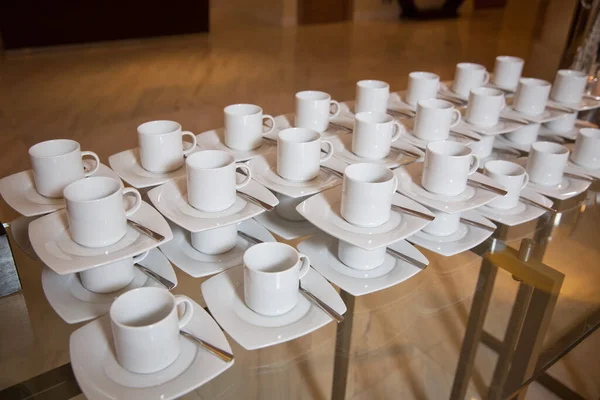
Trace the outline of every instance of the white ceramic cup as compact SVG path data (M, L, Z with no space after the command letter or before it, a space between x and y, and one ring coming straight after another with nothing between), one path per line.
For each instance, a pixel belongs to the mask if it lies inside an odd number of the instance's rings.
M125 236L127 229L127 218L133 214L140 208L142 201L140 193L134 188L123 188L118 180L107 177L92 177L71 183L64 190L64 197L66 201L66 206L70 233L73 241L83 246L94 248L109 246L119 241ZM128 194L135 196L135 204L125 211L123 197Z
M537 138L539 134L541 125L538 123L530 123L530 124L523 126L519 128L514 131L504 134L504 137L511 141L515 143L524 144L531 144L537 141Z
M496 136L494 135L481 135L481 139L478 141L474 141L468 145L474 155L481 159L488 157L492 154Z
M509 89L515 89L517 86L523 70L524 60L520 58L511 56L498 56L496 58L493 72L492 81L498 87Z
M275 129L275 122L273 117L267 114L263 114L262 108L256 105L250 104L237 104L231 105L224 108L225 145L230 148L238 150L251 150L259 147L262 143L262 137ZM270 126L265 132L262 125L266 119L271 122Z
M454 233L459 229L460 225L460 221L461 213L457 213L451 214L441 211L429 208L428 208L431 213L435 216L435 219L427 224L422 230L427 233L434 236L448 236Z
M550 95L551 99L560 103L573 104L579 104L583 97L588 81L588 75L584 72L573 70L562 69L557 71Z
M379 112L362 112L355 115L355 119L352 140L352 152L360 157L371 159L381 159L387 157L390 152L392 142L398 140L402 132L406 132L404 126L385 113Z
M430 192L442 195L451 196L457 195L463 192L466 188L468 176L476 172L479 165L479 158L473 154L471 148L459 143L450 141L430 142L427 146L422 177L422 186Z
M351 268L364 271L373 269L383 264L386 253L386 247L384 246L371 250L367 250L338 239L338 259L347 266Z
M600 169L600 129L588 128L579 129L573 152L571 155L571 160L576 164L588 169Z
M203 150L195 153L186 159L187 187L188 202L192 207L205 212L216 212L224 210L232 206L236 199L236 190L245 186L250 182L251 176L250 168L243 163L236 164L233 156L226 152L217 150ZM241 182L237 184L236 169L244 170L246 177Z
M527 162L526 169L531 182L547 186L552 186L561 183L569 155L569 150L565 147L559 144L551 142L537 142L532 145Z
M392 198L397 188L398 182L393 172L388 168L379 165L367 163L358 163L346 167L343 180L341 202L341 215L347 222L360 227L373 227L381 225L389 220L391 211Z
M548 129L553 132L562 133L571 131L574 127L578 116L578 111L573 113L564 113L562 117L547 122L543 125Z
M423 100L418 102L416 114L414 122L413 135L419 138L430 141L440 141L448 138L451 128L459 124L461 119L461 113L455 108L453 104L445 100L433 99Z
M482 86L487 84L490 76L483 65L471 63L460 63L456 65L456 69L454 79L451 90L456 93L462 96L468 96L471 89Z
M118 363L125 369L131 372L141 374L148 374L160 371L172 364L180 354L180 331L191 321L193 314L193 303L185 296L174 296L165 289L153 287L142 287L127 292L118 297L113 303L109 313L111 321L113 337ZM178 317L178 307L181 303L186 305L182 316Z
M310 259L287 244L274 242L266 242L252 246L245 251L243 256L244 272L244 296L246 305L252 310L259 314L269 316L277 316L287 313L295 307L298 301L300 280L308 273L310 266Z
M416 106L419 101L424 100L435 99L440 86L440 77L434 73L428 72L417 71L409 73L409 78L408 85L405 97L403 100L409 105Z
M149 252L143 252L145 253L106 265L89 269L79 273L79 278L83 287L93 292L102 294L115 292L124 288L131 283L134 277L135 264L144 260Z
M98 169L100 161L96 153L89 151L81 151L79 143L75 141L67 139L56 139L38 143L29 149L30 160L32 165L34 181L36 189L41 195L50 198L61 198L65 187L71 183L80 179L93 175ZM89 172L84 172L84 168L82 160L83 156L90 156L94 158L96 163L95 167Z
M338 102L331 99L330 95L321 91L302 91L295 94L296 103L295 116L295 126L299 127L312 129L318 132L323 132L327 130L330 120L338 116L340 112L340 106ZM330 112L332 104L334 107L334 113Z
M236 244L238 234L237 223L199 232L194 232L190 233L191 243L194 248L202 253L210 255L217 255L225 253L234 248Z
M532 116L541 114L544 112L551 88L551 84L548 82L540 79L532 78L520 78L516 92L513 99L512 108L521 113Z
M498 123L501 111L505 106L505 102L504 93L497 89L482 87L472 89L469 95L468 105L466 111L466 121L471 124L483 127L490 127L494 126Z
M366 112L372 111L377 112L386 113L390 90L389 84L385 82L377 80L362 80L356 83L356 96L354 109L355 113Z
M497 197L486 205L494 208L501 209L510 209L516 207L519 202L519 197L522 189L526 187L529 181L529 176L523 167L515 163L501 160L494 160L486 163L484 168L484 174L502 186L508 193L503 196Z
M139 125L137 129L138 135L139 151L141 166L146 170L153 173L165 173L174 171L183 166L185 156L195 150L197 144L195 135L191 132L187 131L183 131L181 125L174 121L161 120L147 122ZM185 150L183 148L183 136L187 136L191 138L191 146Z
M288 128L279 132L277 142L277 172L283 179L294 182L304 182L312 180L318 176L320 169L320 164L330 159L334 152L333 144L327 140L322 140L320 133L312 129L304 128ZM321 143L327 144L328 151L322 155L321 151Z
M275 208L275 213L285 220L290 221L297 222L307 220L296 209L296 207L310 196L305 196L294 198L280 194L281 193L275 193L275 194L279 201L278 205Z

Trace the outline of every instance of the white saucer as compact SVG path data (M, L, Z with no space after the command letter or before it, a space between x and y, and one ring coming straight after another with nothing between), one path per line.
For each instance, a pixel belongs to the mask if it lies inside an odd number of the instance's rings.
M268 137L276 140L279 132L284 129L294 127L295 119L295 113L288 113L274 117L276 126L274 131L266 135ZM345 107L341 104L342 109L340 113L345 112L344 116L339 116L332 120L332 121L343 125L351 129L353 128L354 118L353 114L347 114L349 107ZM337 135L346 133L345 131L336 128L330 125L326 131L321 133L321 137L325 139Z
M208 131L197 135L197 144L201 149L208 150L221 150L229 153L234 157L236 162L245 161L267 153L276 149L276 145L269 141L263 140L261 145L257 148L252 150L237 150L227 147L224 143L224 128L219 128L219 129Z
M585 168L572 162L573 161L569 160L567 166L573 170L571 171L580 175L587 175L596 179L600 179L600 169L593 169Z
M452 128L453 131L459 131L461 127L480 134L490 136L502 134L511 132L517 130L525 125L518 123L506 120L500 120L496 125L489 127L483 127L476 125L470 123L463 119L456 127Z
M400 121L402 122L406 129L406 132L403 132L398 140L392 144L392 147L396 147L398 143L402 141L407 143L419 149L424 150L431 141L423 139L417 137L412 134L413 130L414 123L414 119L404 119ZM451 134L446 140L451 141L457 142L466 145L468 145L474 142L474 140L460 136L455 136ZM475 137L480 137L476 132L465 132L469 135ZM460 132L460 127L456 126L453 130L457 128L457 132L461 133Z
M421 247L444 256L451 256L471 249L481 243L493 234L493 232L461 223L458 230L454 233L448 236L434 236L422 231L410 236L406 240ZM463 217L487 225L494 228L497 226L473 210L463 212Z
M520 201L515 208L509 209L498 209L485 205L475 210L485 217L493 221L509 226L513 226L525 223L535 219L547 212L542 209ZM552 201L529 188L524 188L521 193L521 196L546 206L550 207L554 204Z
M249 309L244 303L243 274L243 266L230 269L207 280L201 286L202 294L212 315L222 328L245 349L252 350L266 347L292 340L310 333L332 321L330 317L319 308L308 301L303 295L299 295L297 304L294 309L283 315L274 317L262 316ZM341 314L346 313L346 307L336 290L332 287L330 283L317 272L311 268L301 282L302 286Z
M553 131L548 128L543 124L540 128L540 134L548 136L558 136L575 142L580 129L585 128L598 128L598 125L582 120L576 120L575 125L571 130L564 132L559 132Z
M552 186L544 186L530 181L527 187L530 188L539 193L554 199L563 200L573 197L587 190L591 183L586 181L564 177L560 184ZM528 158L524 157L513 161L526 169L527 159ZM581 171L568 165L565 167L565 172L577 174Z
M252 172L252 178L271 190L289 197L295 198L308 196L341 184L342 179L324 169L321 169L318 176L311 181L303 182L291 182L279 176L277 172L277 153L272 153L267 155L257 157L247 162ZM323 164L342 173L347 165L342 161L332 158Z
M567 107L579 111L585 111L600 108L600 101L588 98L584 98L578 103L562 103L555 101L551 99L548 100L548 105L560 107Z
M499 160L512 161L522 156L521 152L509 146L502 143L494 143L494 147L491 154L486 157L482 158L480 156L480 162L479 171L483 171L485 165L488 161Z
M530 143L520 143L514 142L504 137L500 136L498 136L495 141L494 146L501 145L520 151L525 153L529 153L531 149L532 144L536 142ZM539 139L539 135L538 134L538 139L536 139L537 142Z
M55 199L46 198L38 193L35 188L32 170L26 170L0 179L0 196L2 196L8 205L20 214L29 217L47 214L61 209L65 208L65 203L63 198ZM114 178L121 182L119 176L107 166L101 163L97 172L92 176L101 176ZM94 165L94 161L83 160L84 167L90 168Z
M455 196L445 196L432 193L423 188L421 184L421 179L424 163L416 163L411 165L393 170L398 179L398 191L403 194L416 201L429 207L452 214L477 208L491 201L498 195L488 190L467 186L464 192ZM468 178L470 179L499 187L493 180L477 172Z
M502 117L511 118L517 118L524 119L531 122L536 123L542 123L554 120L562 117L565 113L554 109L546 108L541 114L533 116L524 114L513 109L511 106L508 105L502 110L501 115Z
M427 225L428 221L411 215L392 210L390 219L382 225L370 228L363 228L355 226L346 221L340 214L342 187L336 187L313 196L298 205L297 211L319 229L339 239L368 250L389 245L415 233ZM394 204L422 212L426 214L431 214L427 209L416 202L395 192L393 199Z
M67 323L72 324L96 318L108 313L113 300L121 294L135 288L146 286L164 287L153 279L148 277L142 272L134 267L134 279L128 286L116 292L105 294L94 293L83 287L77 274L60 275L45 267L42 271L42 285L46 298L56 313ZM144 260L139 263L169 280L177 284L177 280L174 270L165 256L157 249L152 249Z
M319 231L319 229L307 220L301 221L290 221L283 218L274 211L272 212L264 213L256 216L254 219L264 226L268 230L286 240L291 240L310 235Z
M148 196L155 207L170 220L190 232L198 232L243 221L253 217L265 211L265 209L245 200L237 195L234 205L223 211L211 213L201 211L190 206L187 200L187 180L183 178L175 181L168 182L148 192ZM251 180L241 191L276 207L278 199L267 189L256 181ZM245 177L238 173L238 181Z
M416 113L416 106L411 105L404 101L406 94L407 90L401 90L403 91L391 92L388 101L388 109L391 110L401 112L411 112Z
M126 235L118 242L110 246L99 248L90 248L79 245L72 240L69 232L66 209L39 218L29 224L29 237L33 248L38 256L50 269L61 275L70 274L81 271L119 261L157 247L161 244L171 240L173 236L170 227L162 215L147 203L142 202L140 209L130 217L130 219L164 236L164 240L160 243L128 226Z
M450 97L460 101L467 102L468 100L468 95L465 96L454 92L451 89L453 82L454 81L447 81L443 82L440 82L438 93L442 95Z
M20 216L15 219L9 224L13 239L14 239L18 247L28 256L34 260L39 260L39 258L35 252L31 244L29 237L28 229L31 222L41 217L38 216L30 217Z
M508 98L513 97L517 89L517 86L513 87L506 87L498 85L493 82L492 81L493 75L492 77L491 75L489 83L483 86L504 91L504 95Z
M394 257L386 253L384 264L378 267L367 271L363 271L351 268L342 263L337 256L337 239L323 233L319 233L297 245L298 250L308 256L313 267L328 280L345 291L355 296L360 296L379 291L405 281L423 270ZM405 240L400 240L389 247L424 263L429 264L427 258Z
M111 330L111 323L108 315L89 323L70 335L70 357L76 380L87 399L91 400L104 399L116 399L139 400L155 399L168 400L177 398L195 389L211 380L232 366L234 362L227 363L204 350L189 339L180 336L181 348L179 357L168 367L156 373L148 374L138 374L127 371L119 365L116 359ZM231 353L231 348L224 334L216 323L205 310L192 300L194 313L192 319L184 329L203 340Z
M189 233L182 228L172 223L170 223L173 233L173 240L161 246L160 249L173 264L192 277L197 278L212 275L242 264L242 257L245 250L249 247L249 243L245 239L238 237L236 245L232 250L220 255L208 255L200 252L192 246ZM277 240L262 226L251 218L239 223L238 230L246 233L256 238L266 242L273 242Z

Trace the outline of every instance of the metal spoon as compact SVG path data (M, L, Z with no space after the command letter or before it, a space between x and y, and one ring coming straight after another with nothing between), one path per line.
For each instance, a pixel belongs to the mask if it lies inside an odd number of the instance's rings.
M232 354L225 351L201 339L190 333L180 329L180 334L189 339L197 343L203 348L212 354L216 356L226 362L230 362L234 360L234 356Z
M137 268L146 275L148 276L163 286L168 290L172 290L176 285L174 283L151 270L146 267L139 264L135 264L136 269Z

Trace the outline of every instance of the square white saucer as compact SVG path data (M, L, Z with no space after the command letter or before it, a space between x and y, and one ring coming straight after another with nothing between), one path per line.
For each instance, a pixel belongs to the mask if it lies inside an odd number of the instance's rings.
M502 134L512 132L524 126L523 124L507 120L499 120L497 124L493 126L489 127L483 127L476 125L470 123L464 119L466 113L466 109L462 112L463 118L460 122L456 127L452 128L453 131L460 132L460 128L464 128L482 135L490 136Z
M584 120L576 120L573 128L568 131L564 132L559 132L553 131L549 129L543 124L540 128L540 135L553 136L558 136L575 142L580 129L585 128L593 128L598 129L598 125L589 122Z
M34 260L39 260L39 258L35 252L31 244L29 237L28 229L31 222L41 217L38 216L31 217L20 216L10 222L9 226L14 240L17 245L26 255Z
M263 140L261 145L258 148L250 150L235 150L225 145L224 138L225 131L224 128L217 129L201 133L196 136L197 140L197 146L204 150L219 150L227 152L233 156L236 162L245 161L261 155L266 154L276 149L276 144L266 140Z
M144 400L151 399L169 400L177 398L203 385L233 366L234 362L225 362L204 350L189 339L180 336L181 348L179 357L168 367L158 372L150 374L138 374L127 371L119 365L116 359L109 316L105 316L89 323L71 334L69 345L71 362L76 380L88 400L111 399ZM202 307L190 299L193 304L194 315L185 329L201 339L231 353L231 348L224 334L216 323Z
M252 178L271 190L289 197L295 198L308 196L341 184L342 179L324 169L320 169L318 177L306 182L295 182L289 181L279 176L277 172L277 154L274 152L267 155L257 157L247 162L252 172ZM322 164L338 171L343 172L347 164L333 157Z
M452 214L477 208L489 202L499 195L484 189L468 186L463 193L455 196L445 196L432 193L423 188L421 184L421 179L424 163L417 163L393 170L398 180L398 191L413 200L432 208ZM499 186L493 180L482 174L476 172L468 178L476 181L492 185Z
M421 247L444 256L451 256L471 249L481 243L493 234L493 232L461 223L458 230L453 234L446 236L437 236L431 235L422 231L410 236L406 240ZM493 228L497 226L473 210L463 212L463 217L484 224Z
M562 103L555 101L551 99L548 100L548 105L552 106L561 107L567 107L577 111L585 111L600 108L600 101L593 99L584 97L579 103Z
M173 234L173 240L161 246L160 249L173 264L192 277L197 278L216 274L228 269L242 264L242 257L244 252L251 244L241 237L238 236L236 246L231 250L223 254L217 255L208 255L200 252L192 246L189 232L180 227L175 224L170 223ZM273 242L277 240L261 225L253 219L249 219L239 223L238 230L266 242Z
M160 243L136 230L128 225L126 234L121 240L110 246L99 248L90 248L79 245L72 240L69 231L66 209L39 218L29 224L29 237L33 248L37 255L50 269L61 275L70 274L119 261L157 247L161 244L171 240L173 236L170 228L163 216L146 202L142 202L140 209L130 217L130 219L164 236L164 240Z
M352 135L342 135L328 139L332 144L334 148L334 153L333 157L348 164L363 163L371 163L383 166L389 168L394 168L414 162L415 158L404 154L399 150L406 150L424 156L423 152L418 148L402 140L405 135L401 135L397 141L393 142L390 152L384 159L369 159L357 156L352 151ZM323 149L327 149L326 145L322 145Z
M211 314L223 329L236 341L247 350L259 349L292 340L310 333L333 321L328 315L299 293L297 305L290 311L283 315L274 317L264 316L256 313L246 306L244 301L243 266L232 268L205 281L201 286L202 293ZM333 286L315 270L310 267L309 271L301 281L302 286L342 315L346 312L346 306Z
M524 114L515 110L509 105L508 105L502 110L501 115L502 117L511 118L517 118L526 120L535 123L542 123L554 120L560 118L566 113L555 109L546 108L541 114L532 116L530 115Z
M391 110L401 112L409 112L416 113L416 106L411 105L407 103L404 99L408 90L403 90L399 91L390 93L388 101L388 109Z
M417 137L412 134L414 125L414 119L404 119L400 121L404 126L406 128L406 132L403 132L397 142L392 143L392 147L396 146L398 142L404 142L409 144L423 151L431 141L423 139ZM456 132L461 133L461 128L457 126L458 127L452 128L450 136L446 140L450 141L454 141L466 145L468 145L474 142L474 140L461 136L456 136L452 135L452 131L456 129ZM479 137L478 133L472 131L464 133L474 137ZM462 131L467 130L463 126Z
M485 205L476 209L477 212L490 220L509 226L513 226L525 223L535 219L547 212L542 209L523 202L519 202L516 207L509 209L498 209ZM527 187L521 191L521 196L543 205L550 207L554 204L552 201L531 189Z
M48 198L41 195L36 191L32 170L26 170L0 179L0 196L2 196L8 205L20 214L29 217L43 215L65 208L65 202L63 198L55 199ZM111 177L121 182L121 180L117 174L107 166L101 163L97 172L93 176ZM95 163L86 159L83 163L86 167L91 168Z
M573 197L587 190L591 183L587 181L565 177L563 177L562 181L559 185L547 186L538 184L530 181L527 187L543 195L554 199L563 200ZM565 172L577 174L581 172L578 168L574 168L568 164L565 169ZM526 169L527 159L528 158L524 157L513 161Z
M439 94L445 96L453 98L460 101L467 102L468 100L468 93L466 96L453 92L451 89L453 82L451 79L450 81L448 81L440 82L440 85L438 91Z
M134 267L134 278L128 286L118 291L105 294L95 293L85 288L76 274L59 275L47 267L43 268L41 277L43 290L47 300L56 313L68 324L74 324L99 317L108 313L113 300L123 293L135 288L147 286L152 287L164 287L148 276ZM177 284L177 280L174 270L165 256L157 249L152 249L144 260L139 263L169 280Z
M168 182L148 192L148 196L155 207L170 220L190 232L198 232L243 221L253 217L266 210L238 196L234 204L226 210L212 213L200 211L192 207L187 200L187 183L185 177L175 181ZM278 204L277 198L267 189L256 181L251 180L248 184L240 190L273 206ZM238 181L245 177L241 174L237 173Z
M338 240L333 237L321 232L305 240L298 244L298 250L308 256L313 267L328 280L345 291L355 296L360 296L379 291L404 282L423 270L386 253L383 265L367 271L363 271L351 268L342 263L337 256L337 246ZM393 244L389 247L426 264L430 264L425 256L405 240L402 240Z
M283 218L273 210L272 212L262 213L253 218L267 229L276 235L277 235L286 240L292 240L301 237L307 236L319 231L319 229L307 220L301 221L290 221Z
M355 226L346 221L340 214L342 187L336 187L315 195L298 205L297 211L319 229L337 238L359 247L369 250L389 245L405 238L422 229L429 221L410 215L392 209L390 219L385 223L377 227L365 228ZM416 202L396 192L393 198L393 204L398 205L427 214L431 214L427 209Z
M274 117L276 129L272 132L264 136L276 140L280 131L284 129L290 128L295 126L295 113L287 113ZM347 115L348 109L341 104L342 109L339 116L333 119L331 122L335 122L343 125L351 129L353 128L353 114ZM328 128L325 132L321 132L321 137L325 139L342 134L347 133L343 130L341 130L331 125ZM344 115L340 115L344 113Z

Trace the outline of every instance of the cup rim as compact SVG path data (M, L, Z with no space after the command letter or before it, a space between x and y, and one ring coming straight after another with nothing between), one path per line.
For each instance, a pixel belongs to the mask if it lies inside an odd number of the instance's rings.
M175 121L169 120L153 120L155 121L150 121L140 124L137 128L138 134L145 136L157 136L173 134L182 129L181 124ZM160 124L171 127L168 131L153 131Z
M361 80L357 82L357 86L365 88L378 89L389 89L390 85L386 82L385 81L368 79L366 80Z
M569 150L564 146L557 143L546 141L539 141L532 144L532 150L536 150L538 152L551 155L561 156L565 154L569 154ZM544 148L549 149L555 148L558 152L553 151L551 152L544 150Z
M233 104L226 106L223 110L226 114L234 116L238 116L257 115L262 113L263 109L259 106L254 104L244 103L236 103L238 104ZM250 109L254 111L243 112L242 109Z
M574 78L586 79L587 81L588 76L587 74L581 71L569 69L561 69L557 71L557 75L573 77Z
M200 150L186 157L186 168L190 168L196 170L218 170L229 167L231 164L235 164L235 159L230 153L220 150ZM223 157L223 162L228 161L227 163L215 167L203 166L202 162L205 161L205 157L213 157L211 158L219 157Z
M165 289L156 287L140 287L128 291L122 294L115 299L112 304L109 311L109 315L111 322L118 326L119 328L133 330L144 330L151 329L166 320L170 315L172 313L175 306L175 296ZM171 303L171 308L169 312L159 320L147 325L139 326L132 326L119 321L114 318L114 313L116 313L116 308L123 302L127 301L127 297L132 296L140 292L149 292L151 291L155 292L154 298L158 293L162 296L166 295L169 299Z
M530 86L543 87L547 87L551 86L551 83L545 80L537 78L528 77L524 77L519 79L519 84L521 85Z
M497 97L504 97L504 93L501 90L493 88L487 87L478 87L476 88L472 88L470 91L472 94L480 96Z
M460 143L452 141L445 140L441 141L430 142L427 146L427 150L437 155L440 155L448 157L456 158L468 156L472 154L472 149L469 147ZM448 154L442 151L450 148L459 149L466 152L463 154Z
M272 276L281 274L289 271L297 264L300 259L300 255L298 251L291 246L285 243L277 242L263 242L250 247L244 252L243 257L243 262L244 268L247 268L255 273L261 274L267 276ZM248 264L247 258L261 249L267 247L277 247L284 248L288 251L292 251L295 253L295 257L296 261L289 267L283 270L277 271L266 271L257 269Z
M346 167L343 175L345 179L362 184L373 185L385 184L393 180L395 175L390 169L381 165L370 163L356 163ZM387 177L387 179L375 182L366 181L364 178L364 175L368 169L369 172L375 172L375 170L379 170L377 172L381 173L382 179Z
M454 109L454 105L451 103L445 100L439 99L425 99L423 100L419 100L417 103L418 106L424 108L428 109L432 109L445 110Z
M583 136L593 139L600 139L600 129L598 128L581 128L580 130L579 128L579 133Z
M526 172L525 168L520 165L516 163L505 160L492 160L485 163L484 170L493 173L509 177L518 177L523 176ZM515 172L507 172L508 168L512 168Z
M505 55L501 55L496 57L496 60L505 61L511 61L520 63L524 63L524 59L520 58L520 57Z
M484 70L486 69L485 66L484 66L480 64L468 62L461 62L456 65L457 68L462 69L469 69Z
M414 71L409 73L409 78L428 80L438 80L440 79L439 75L436 74L432 72L424 71Z
M296 99L303 100L315 100L319 101L330 100L331 96L327 93L322 91L309 90L306 90L298 92L295 95Z
M29 148L28 152L31 157L43 159L48 159L62 157L69 155L75 152L80 151L81 147L77 141L70 139L50 139L52 140L43 141L35 144ZM70 144L72 147L72 149L64 153L56 155L52 155L34 154L39 151L39 148L58 143Z
M321 139L321 134L315 130L309 128L295 127L283 129L277 135L278 140L290 143L294 143L303 144L313 143ZM301 135L305 135L303 134L310 135L310 139L296 140L294 139L300 139Z
M373 123L382 124L394 122L394 118L388 114L383 112L371 111L364 112L360 112L355 115L355 119L362 122L369 123Z
M71 183L64 188L63 193L63 197L70 202L82 203L89 204L102 201L112 197L117 196L122 193L121 183L115 179L110 177L96 176L92 176L86 178L80 179ZM101 182L99 181L109 182L115 186L110 193L101 197L87 200L74 198L75 196L86 192L84 188L80 188L79 186L94 185L94 182Z

